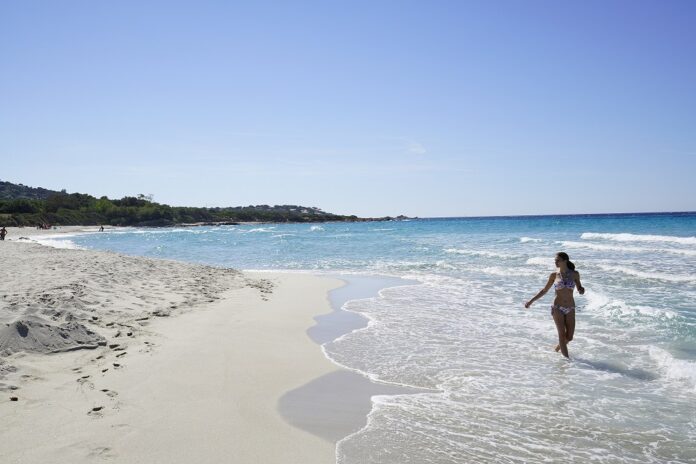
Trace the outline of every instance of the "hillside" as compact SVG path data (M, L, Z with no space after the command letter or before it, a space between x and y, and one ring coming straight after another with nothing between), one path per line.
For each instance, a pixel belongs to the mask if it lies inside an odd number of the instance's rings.
M87 194L59 192L0 181L3 194L0 198L0 226L74 225L169 226L177 224L207 223L254 222L309 222L382 220L392 218L361 218L334 214L325 212L318 208L295 205L255 205L219 208L175 207L154 202L147 196L141 194L135 197L128 196L120 199L97 198Z
M65 193L65 191L61 192L45 189L39 187L37 188L26 186L22 184L15 184L0 180L0 200L28 199L41 200L45 200L52 195L61 193Z

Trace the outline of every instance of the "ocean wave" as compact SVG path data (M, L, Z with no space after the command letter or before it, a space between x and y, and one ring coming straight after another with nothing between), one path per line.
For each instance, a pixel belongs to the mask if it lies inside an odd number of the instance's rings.
M395 261L391 262L378 260L369 264L370 269L381 274L392 275L395 271L397 276L401 276L401 273L418 272L423 272L428 273L439 270L448 269L459 269L454 265L443 260L439 260L434 262L424 261Z
M503 254L489 251L481 250L474 250L453 248L449 248L444 250L446 253L455 254L461 254L468 255L489 257L496 258L513 258L515 257L508 254Z
M155 230L139 229L128 231L120 231L108 232L114 234L148 234L157 235L161 234L182 233L203 233L208 231L195 230L193 229L184 229L178 228L176 229L159 229Z
M425 274L417 273L411 273L413 274L395 275L393 277L399 277L408 281L419 282L413 285L424 285L430 287L446 289L447 291L452 290L458 290L467 283L463 279L446 275L442 275L430 273ZM390 287L393 288L399 288L404 289L401 287ZM374 275L374 273L366 275Z
M70 233L48 234L37 234L39 235L29 234L28 239L36 241L42 240L46 240L63 239L69 237L75 237L83 235L87 235L90 234L86 232L84 233Z
M516 276L532 276L539 275L538 272L530 269L520 268L489 267L485 267L480 270L484 273L491 275L507 277Z
M654 346L650 346L648 351L650 356L663 373L666 378L673 380L687 381L696 391L696 363L691 361L675 358L667 351L661 348Z
M255 228L247 230L238 230L242 233L266 233L273 232L274 228L276 227L271 227L263 228L265 227L261 227L259 228Z
M126 227L122 227L117 230L115 229L107 229L102 232L90 232L91 234L112 235L157 235L180 234L192 234L196 235L201 234L206 234L212 232L211 230L198 227L169 229L170 228L152 229L142 229ZM232 230L231 228L226 230Z
M696 237L663 236L661 235L643 235L627 233L621 233L617 234L609 233L596 233L586 232L581 234L581 239L589 240L598 239L610 240L624 242L662 242L675 243L685 245L696 245Z
M37 243L46 246L59 249L82 249L80 247L70 240L64 239L63 238L59 239L46 239L34 238L33 240Z
M312 231L322 231L325 229L321 226L317 225L312 225L309 230Z
M649 272L637 270L632 268L617 266L613 266L598 264L598 267L605 271L612 272L617 272L644 279L660 280L664 281L682 283L689 283L696 282L696 276L692 275L669 274L656 272Z
M521 243L536 242L541 242L542 240L537 238L527 237L521 237L520 240Z
M436 262L436 264L437 268L444 269L451 269L449 270L459 269L454 265L449 263L444 260L440 260Z
M547 267L551 269L555 268L554 262L552 257L532 257L532 258L527 259L526 264L531 265L535 265Z
M629 305L624 301L619 299L611 298L599 292L588 290L584 295L586 303L583 310L589 313L596 313L621 317L634 317L638 316L649 317L659 319L673 319L679 316L677 313L671 310L661 309L643 305Z
M107 235L124 235L128 234L141 233L145 232L145 231L131 227L120 227L117 229L106 229L102 232L97 232L94 234Z
M619 246L603 244L600 244L589 242L561 241L561 245L566 248L577 248L590 249L598 251L616 251L638 253L665 253L676 254L686 256L696 256L696 250L692 250L672 248L649 248L625 246Z

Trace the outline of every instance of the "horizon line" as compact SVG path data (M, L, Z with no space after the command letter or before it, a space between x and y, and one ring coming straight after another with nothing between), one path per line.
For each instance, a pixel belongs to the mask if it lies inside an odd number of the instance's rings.
M666 211L658 212L654 211L644 212L622 212L600 213L568 213L546 214L523 214L497 215L457 216L444 216L422 217L417 216L411 217L407 219L483 219L506 218L522 218L545 217L551 217L592 216L608 216L631 215L661 215L684 214L696 214L696 210L690 211Z

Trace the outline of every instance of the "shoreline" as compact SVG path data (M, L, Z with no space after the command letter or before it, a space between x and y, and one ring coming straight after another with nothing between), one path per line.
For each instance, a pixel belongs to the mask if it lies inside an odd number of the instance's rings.
M24 259L29 250L39 262L58 255L59 264L33 281L46 288L56 287L55 274L61 275L60 266L86 260L129 261L138 272L155 272L163 265L232 273L235 287L210 290L204 302L193 302L193 308L163 312L159 302L126 319L99 314L81 322L105 336L99 347L52 354L18 352L0 359L0 391L4 391L0 412L8 420L0 433L1 442L13 443L6 452L9 462L40 462L57 458L78 463L98 457L114 462L186 462L206 452L211 459L224 459L232 453L236 462L257 462L261 452L264 462L287 462L291 448L302 463L336 462L336 443L366 426L374 395L413 393L406 388L376 383L366 377L334 363L323 351L322 344L367 325L365 317L340 309L347 300L375 297L382 288L411 283L395 278L227 270L180 262L121 255L109 251L67 250L15 239L1 245L15 247L15 259ZM201 420L200 430L209 431L210 423L244 438L234 446L221 446L219 440L191 432L189 424ZM91 232L82 227L40 231L43 236ZM7 303L0 305L0 322L10 323L19 316L8 312ZM35 434L54 436L60 429L59 440L36 444ZM130 291L130 286L112 283L114 296ZM195 453L184 459L180 449L183 443ZM149 290L173 287L156 280ZM128 431L126 438L114 438L113 429ZM128 333L127 344L118 339L122 329ZM27 273L19 269L15 279L25 280ZM169 423L166 433L152 425ZM98 297L83 288L81 297ZM13 279L3 281L5 295ZM79 272L68 279L83 279ZM233 364L238 376L229 375Z
M288 423L331 442L335 444L362 430L368 423L368 416L372 409L372 397L382 395L396 395L422 393L424 390L373 381L365 374L341 365L328 356L324 349L325 344L354 331L367 327L369 320L362 315L342 309L347 301L377 297L383 289L413 284L418 282L394 277L345 275L335 274L326 277L341 280L344 285L332 289L327 293L333 311L315 316L316 324L306 330L307 335L317 346L325 357L336 367L335 371L328 373L284 394L278 402L278 410Z
M122 256L115 253L57 249L21 241L0 243L7 267L13 271L3 282L0 318L4 324L0 345L9 350L15 340L30 338L42 327L29 326L29 337L10 337L13 321L25 317L38 318L54 329L69 319L104 337L104 346L56 354L17 352L0 357L0 413L5 421L0 431L4 462L92 462L96 457L112 462L189 462L202 459L206 462L293 462L322 463L335 462L335 444L286 423L277 409L277 401L283 394L338 369L305 334L317 314L330 311L326 292L340 284L338 280L302 274L265 273L261 275L160 260ZM51 308L37 306L42 298L58 302ZM136 292L137 281L147 288Z

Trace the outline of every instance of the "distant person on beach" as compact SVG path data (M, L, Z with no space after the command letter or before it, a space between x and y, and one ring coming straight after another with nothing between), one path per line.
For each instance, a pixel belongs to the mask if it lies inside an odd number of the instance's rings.
M104 228L101 224L100 227L99 231L102 232L104 231Z
M7 234L8 233L5 227L3 226L0 230L0 240L5 240L5 237Z
M558 332L559 342L555 349L558 353L559 350L565 357L569 357L567 345L573 338L575 327L575 302L573 296L573 291L576 286L580 295L584 295L585 289L581 284L579 272L575 271L575 266L569 259L569 255L563 252L556 253L555 264L558 270L550 274L547 284L541 291L525 304L525 308L529 308L534 302L544 296L553 285L556 292L554 301L551 307L551 313Z

